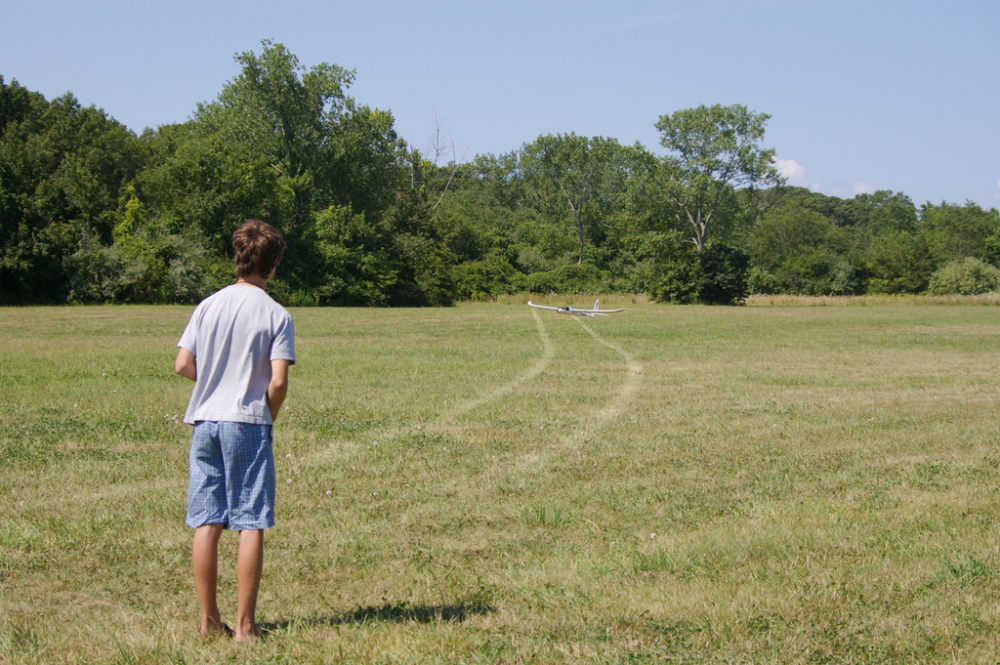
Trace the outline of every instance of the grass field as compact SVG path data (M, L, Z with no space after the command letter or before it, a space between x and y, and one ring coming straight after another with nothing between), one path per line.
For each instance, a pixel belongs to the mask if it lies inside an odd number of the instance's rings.
M183 525L189 428L180 422L192 385L171 371L176 344L191 307L0 308L0 663L806 663L995 662L1000 659L1000 454L997 430L1000 401L997 307L921 301L830 301L826 307L761 302L742 308L674 307L607 299L629 310L597 321L533 310L512 301L422 310L295 309L298 357L275 444L279 480L277 526L268 532L259 618L270 631L268 639L247 646L197 637L198 608L189 563L191 531ZM224 620L235 620L234 534L223 534L220 589Z

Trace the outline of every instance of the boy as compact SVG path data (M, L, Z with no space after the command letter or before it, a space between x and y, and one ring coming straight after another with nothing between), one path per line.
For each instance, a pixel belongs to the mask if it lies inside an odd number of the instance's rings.
M191 559L201 611L201 635L228 634L240 642L260 635L254 615L262 571L264 529L274 525L275 468L272 447L272 425L287 394L288 367L295 362L293 324L288 312L266 294L266 287L282 257L285 244L277 229L259 220L248 220L232 235L238 280L199 303L181 337L174 369L196 384L183 422L193 425L186 524L195 529ZM217 574L218 542L224 528L240 531L237 564L238 599L236 631L222 623L217 604Z

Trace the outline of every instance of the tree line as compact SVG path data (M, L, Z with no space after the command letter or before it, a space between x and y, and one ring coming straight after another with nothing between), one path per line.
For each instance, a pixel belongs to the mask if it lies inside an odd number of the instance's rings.
M283 230L289 248L271 290L287 305L423 306L492 298L508 293L645 293L662 302L737 303L750 294L982 293L1000 288L1000 212L971 203L916 206L906 194L884 191L843 199L785 185L774 166L774 151L762 147L768 115L737 105L702 106L659 117L661 155L608 138L562 134L541 136L511 153L440 163L444 147L438 141L426 155L396 134L392 113L363 105L347 94L356 73L328 63L306 68L283 45L264 41L260 54L250 50L235 57L242 69L211 103L199 105L188 121L134 133L96 107L84 107L69 93L51 101L0 76L0 304L128 302L141 303L195 302L233 280L230 235L245 218L262 218Z

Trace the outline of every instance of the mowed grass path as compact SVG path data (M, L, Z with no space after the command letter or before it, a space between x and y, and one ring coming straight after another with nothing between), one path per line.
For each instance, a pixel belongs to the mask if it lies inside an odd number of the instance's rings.
M191 307L0 308L0 663L278 662L421 663L801 663L994 662L1000 658L1000 510L998 437L1000 308L975 306L779 307L707 308L631 304L624 314L597 320L540 312L514 302L419 310L295 309L298 356L275 446L278 471L278 525L268 532L259 617L271 637L249 647L197 638L198 609L189 564L191 531L183 525L189 428L179 422L192 386L171 371L176 344ZM220 588L224 620L235 620L234 534L223 534Z

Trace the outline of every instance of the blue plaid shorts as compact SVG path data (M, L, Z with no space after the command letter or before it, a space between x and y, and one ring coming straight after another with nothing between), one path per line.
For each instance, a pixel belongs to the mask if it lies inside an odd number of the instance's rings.
M185 524L194 528L210 524L221 524L232 530L254 530L274 526L275 468L272 446L272 426L246 423L198 421L194 427L190 455L190 482L187 497L187 513Z

